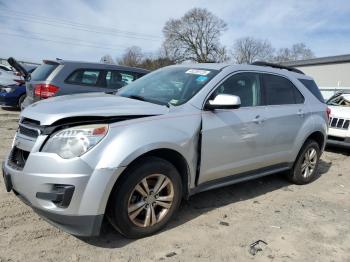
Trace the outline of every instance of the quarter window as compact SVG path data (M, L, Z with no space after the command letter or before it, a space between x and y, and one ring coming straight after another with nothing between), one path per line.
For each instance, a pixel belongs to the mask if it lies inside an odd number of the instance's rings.
M127 72L115 71L107 71L106 76L106 87L108 88L115 89L119 89L124 86L132 82L132 81L136 80L136 76L135 76L131 73Z
M266 105L275 105L296 104L300 104L304 102L304 98L300 92L293 84L291 81L283 77L267 74L263 74L263 80L265 91L265 99Z
M69 77L66 82L73 84L92 85L98 85L98 83L101 72L100 70L82 69L76 71L70 76Z
M234 95L240 97L241 101L241 107L246 107L257 106L261 104L261 91L260 78L259 74L255 73L239 73L230 77L222 84L216 89L212 96L212 99L219 94L225 94Z
M317 85L313 80L303 79L299 79L300 82L316 97L320 102L324 103L325 101Z

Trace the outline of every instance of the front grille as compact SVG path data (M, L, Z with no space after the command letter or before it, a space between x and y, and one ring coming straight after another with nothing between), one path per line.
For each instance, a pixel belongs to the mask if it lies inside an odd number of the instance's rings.
M20 121L19 125L19 129L18 130L20 134L24 135L29 137L36 138L39 136L41 128L40 126L40 122L38 121L26 118L24 118Z
M331 117L329 121L329 126L333 128L342 129L348 129L350 124L350 120L340 118L332 117Z
M29 128L20 124L19 127L19 133L29 137L36 138L39 136L39 130Z
M26 151L23 150L16 147L13 147L13 148L10 154L8 162L10 166L16 169L21 170L24 168L25 164L30 152Z
M34 127L38 127L40 126L40 122L39 121L27 118L23 118L21 121L22 124L29 125Z

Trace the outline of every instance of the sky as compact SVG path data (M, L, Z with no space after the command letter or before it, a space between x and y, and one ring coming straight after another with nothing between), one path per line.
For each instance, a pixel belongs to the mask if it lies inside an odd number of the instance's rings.
M0 0L0 59L12 56L20 60L39 62L44 59L53 59L57 58L74 60L93 61L99 61L103 55L108 54L115 58L121 55L126 48L134 45L140 46L145 53L157 52L162 44L163 38L162 29L166 21L172 18L179 18L193 7L205 8L225 21L228 29L221 35L221 43L229 49L233 46L234 41L241 37L250 36L261 39L268 39L275 48L288 47L295 43L304 42L319 57L346 54L350 54L350 0L334 0L330 1L318 0L214 0L179 0L173 1L165 0L57 0Z

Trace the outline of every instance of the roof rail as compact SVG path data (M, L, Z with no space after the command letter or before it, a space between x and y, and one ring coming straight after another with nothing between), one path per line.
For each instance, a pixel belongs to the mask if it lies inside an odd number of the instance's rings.
M262 66L270 66L268 67L283 69L297 73L303 74L305 73L300 70L292 67L291 67L280 65L278 64L270 63L262 61L258 61L251 63L251 65Z

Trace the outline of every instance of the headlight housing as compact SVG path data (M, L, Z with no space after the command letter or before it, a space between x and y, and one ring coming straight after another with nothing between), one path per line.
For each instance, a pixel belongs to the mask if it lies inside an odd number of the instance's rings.
M16 89L9 87L3 87L0 89L7 93L10 93L14 91Z
M64 159L68 159L81 156L92 148L99 143L108 132L108 124L96 124L94 125L87 125L68 128L63 130L59 131L50 138L43 147L42 152L55 153Z

